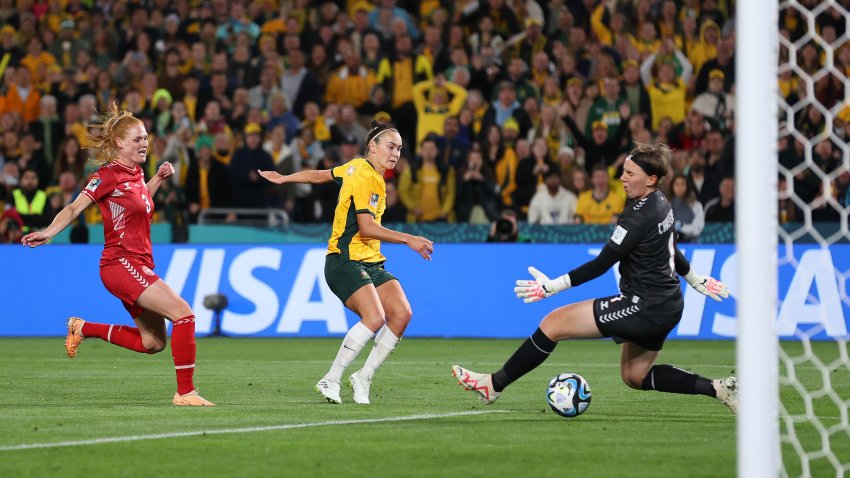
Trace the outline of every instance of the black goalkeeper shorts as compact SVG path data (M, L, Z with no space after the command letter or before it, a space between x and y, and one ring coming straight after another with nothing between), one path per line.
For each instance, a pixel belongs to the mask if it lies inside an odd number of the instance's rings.
M606 337L610 337L617 343L630 342L649 350L660 351L667 336L680 320L682 311L668 315L662 316L653 315L650 319L643 309L645 305L639 297L619 294L614 296L599 298L594 300L593 305L594 319L600 332Z

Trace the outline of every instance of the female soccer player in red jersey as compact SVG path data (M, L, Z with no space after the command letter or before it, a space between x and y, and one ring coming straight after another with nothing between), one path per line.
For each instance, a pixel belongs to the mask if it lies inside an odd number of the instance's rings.
M22 244L31 247L43 245L70 224L92 203L97 203L103 217L105 244L100 263L100 276L107 290L121 301L138 327L92 323L77 317L70 317L67 323L66 354L73 359L80 343L87 337L95 337L137 352L153 354L162 351L167 343L165 318L172 322L172 352L177 378L177 391L171 403L178 406L211 406L215 405L199 396L193 384L196 351L194 314L188 304L154 273L150 232L150 225L153 214L152 198L162 182L174 173L174 167L167 162L160 166L155 176L145 184L141 164L147 160L148 135L142 121L126 111L120 111L113 99L101 127L101 134L90 136L90 148L96 152L93 161L101 165L77 199L60 211L46 230L30 233L22 238Z

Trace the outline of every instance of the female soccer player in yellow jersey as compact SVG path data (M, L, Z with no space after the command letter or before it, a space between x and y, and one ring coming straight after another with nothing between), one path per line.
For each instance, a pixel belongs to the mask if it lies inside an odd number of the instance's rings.
M345 369L373 337L375 344L363 367L349 377L355 403L369 404L369 392L373 375L396 346L412 316L411 307L398 280L384 268L385 257L380 252L380 241L405 244L429 261L434 247L433 242L425 238L391 230L382 226L380 220L386 206L386 187L383 177L384 172L397 164L402 146L401 136L395 128L373 120L366 141L366 157L354 159L330 170L306 170L283 176L273 171L259 171L259 175L276 184L293 183L310 183L315 184L336 181L341 187L335 212L325 265L325 278L331 289L361 320L348 331L328 372L316 385L316 390L331 403L341 403L340 382Z

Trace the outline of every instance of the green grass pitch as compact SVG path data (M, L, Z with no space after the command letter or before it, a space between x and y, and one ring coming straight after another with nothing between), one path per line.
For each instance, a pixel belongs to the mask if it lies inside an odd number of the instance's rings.
M195 381L203 396L219 404L214 408L176 408L169 405L175 386L169 349L153 357L133 353L94 339L84 342L76 359L65 358L61 338L28 339L0 339L0 477L195 476L199 477L320 476L586 476L718 477L735 475L735 418L722 404L709 398L629 390L619 379L619 348L608 341L562 342L546 363L510 387L494 405L484 406L451 377L449 366L456 362L477 371L496 370L521 341L517 340L469 340L405 339L374 379L371 406L353 404L350 390L343 388L344 405L325 404L313 389L335 355L340 339L199 339ZM661 356L662 361L711 377L733 373L734 342L670 341ZM545 385L550 378L566 370L580 373L588 379L594 396L589 410L577 419L556 417L545 403ZM825 460L814 461L815 470L833 470ZM848 381L844 378L833 384L847 392ZM348 372L356 370L365 358L365 352ZM824 415L839 415L823 403ZM818 433L801 429L802 435Z

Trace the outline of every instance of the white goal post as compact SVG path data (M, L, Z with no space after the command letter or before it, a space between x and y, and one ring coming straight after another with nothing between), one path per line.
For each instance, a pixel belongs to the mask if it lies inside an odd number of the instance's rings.
M773 477L780 476L778 344L776 325L778 299L777 244L777 160L778 88L777 81L779 40L778 35L778 0L737 0L736 5L736 106L736 150L736 245L738 266L736 370L739 382L739 409L737 421L737 469L739 477Z

